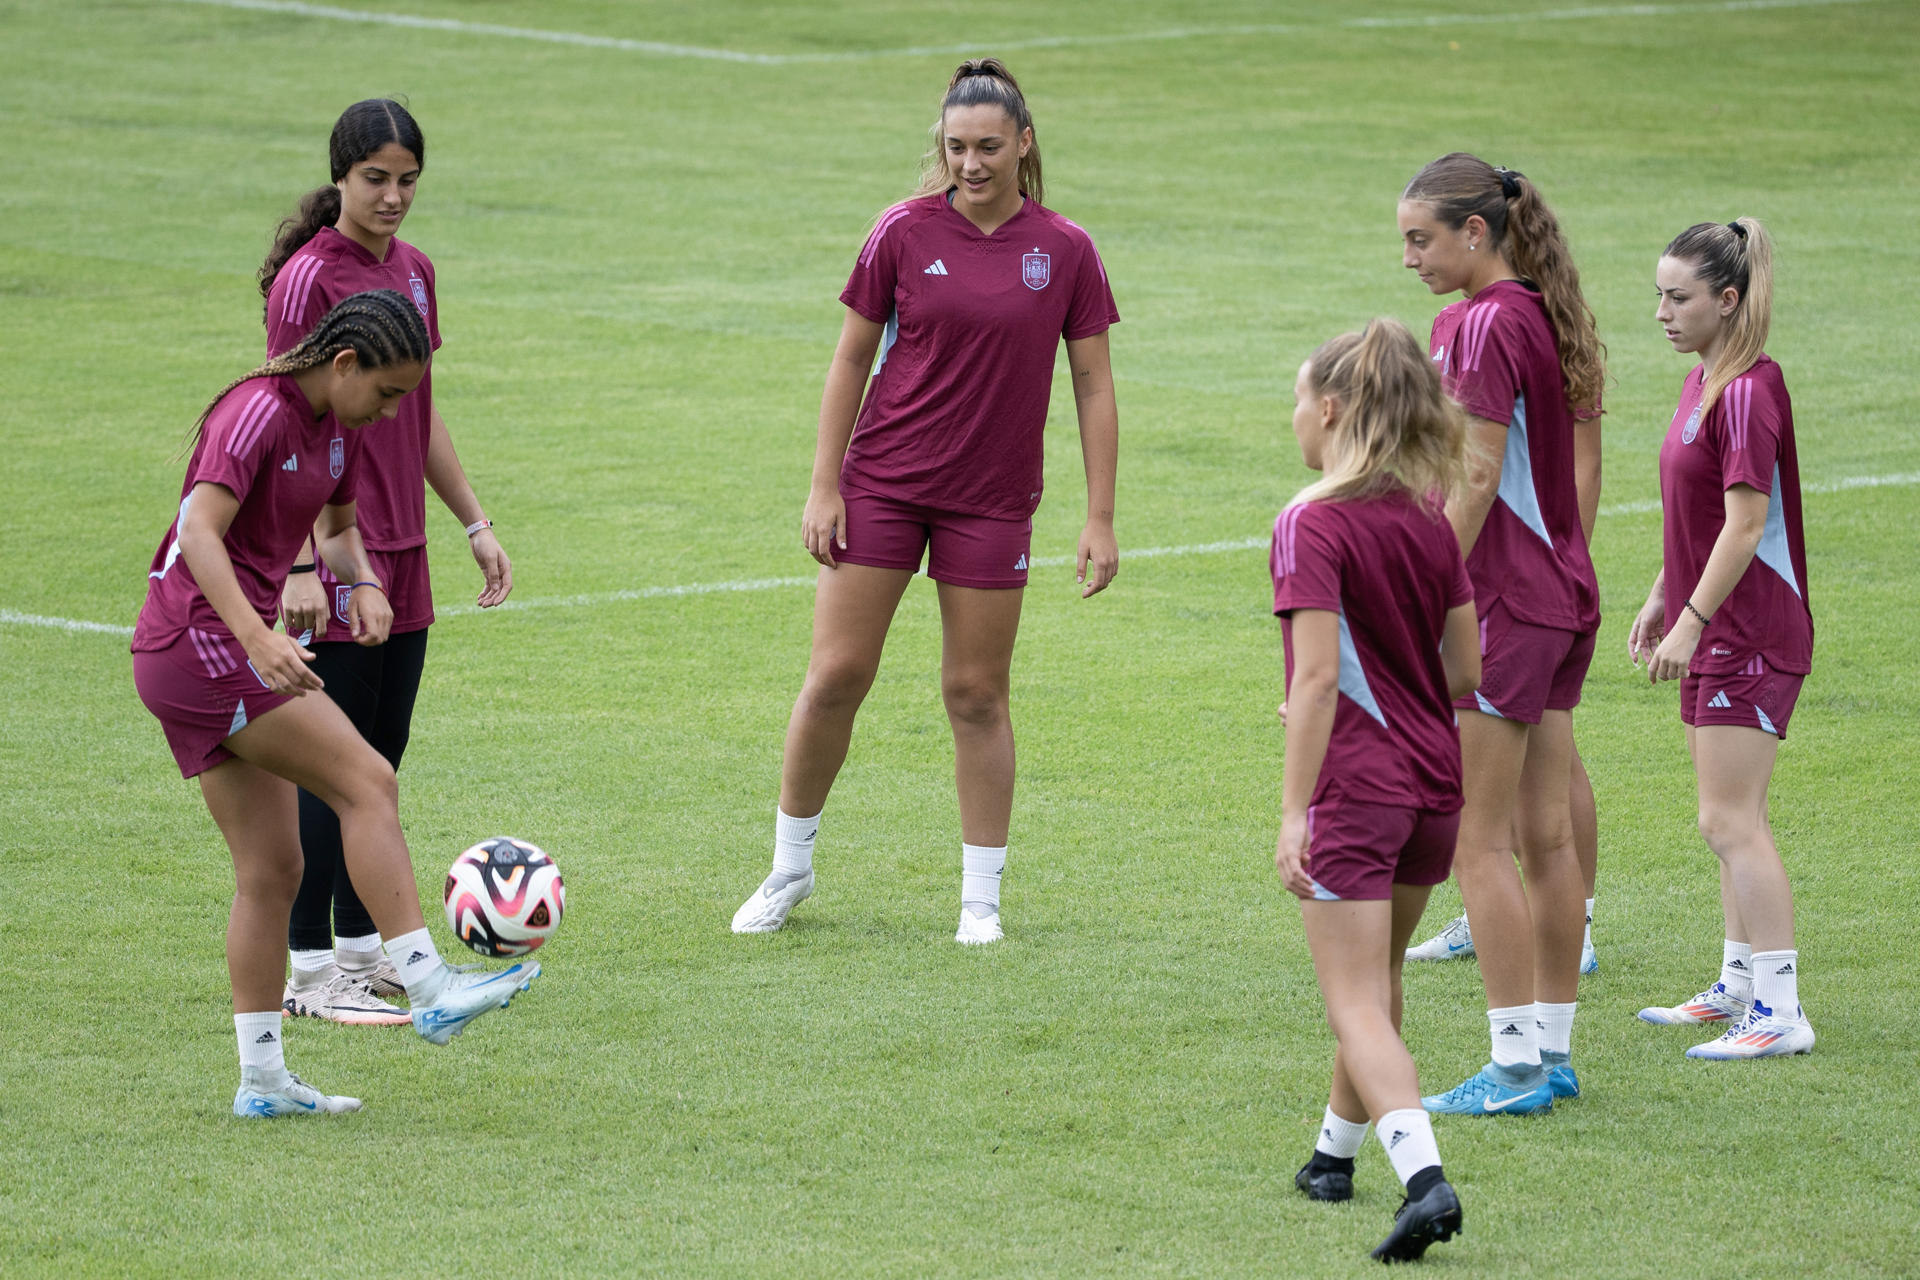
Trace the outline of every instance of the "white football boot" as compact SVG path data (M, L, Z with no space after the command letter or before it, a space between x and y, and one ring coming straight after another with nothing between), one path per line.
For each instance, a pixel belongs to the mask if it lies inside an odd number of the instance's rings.
M303 1082L297 1076L289 1074L289 1082L281 1088L268 1090L242 1084L236 1094L232 1110L236 1117L257 1119L293 1115L339 1114L359 1111L362 1107L361 1100L353 1097L325 1095Z
M955 938L956 942L967 945L982 945L1000 940L1004 937L997 912L983 917L977 916L969 909L963 906Z
M406 1025L410 1020L408 1012L377 998L366 980L334 968L320 982L309 986L301 986L290 980L283 994L282 1015L290 1017L309 1017L349 1025Z
M735 934L774 932L781 928L792 908L812 895L815 875L809 870L803 875L775 888L771 875L736 912L732 920L731 929Z
M429 1003L414 1006L410 1019L417 1033L434 1045L444 1045L463 1032L470 1023L486 1013L507 1007L514 995L527 990L542 970L538 962L524 960L498 972L449 972L442 987Z
M1733 1025L1717 1040L1688 1048L1686 1057L1713 1060L1737 1060L1810 1053L1815 1043L1815 1034L1803 1011L1796 1006L1793 1017L1780 1016L1756 999L1747 1011L1745 1019Z
M1640 1020L1659 1025L1695 1025L1726 1021L1738 1026L1748 1015L1748 1002L1730 994L1723 983L1717 982L1688 1001L1676 1006L1643 1008L1637 1015Z
M1404 953L1407 961L1423 961L1471 958L1475 956L1475 950L1467 917L1463 914L1447 924L1441 932L1426 942L1410 948Z

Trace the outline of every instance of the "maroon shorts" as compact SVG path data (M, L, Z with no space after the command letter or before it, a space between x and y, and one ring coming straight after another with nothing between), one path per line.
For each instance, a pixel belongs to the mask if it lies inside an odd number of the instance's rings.
M1757 654L1736 672L1722 675L1688 675L1682 678L1680 694L1683 723L1693 726L1726 725L1761 729L1783 740L1805 676L1776 671Z
M290 700L291 695L272 693L254 670L239 642L225 632L190 628L168 649L133 653L134 680L141 700L160 722L183 777L194 777L233 757L222 743L252 720Z
M427 629L434 621L426 546L394 551L367 551L378 582L383 584L394 615L390 632L396 634ZM315 568L321 584L328 593L331 612L326 633L320 643L353 642L347 611L350 584L341 584L323 560ZM309 636L302 642L313 643Z
M1457 710L1477 711L1525 724L1539 724L1546 710L1571 710L1579 704L1582 686L1594 652L1596 632L1579 633L1531 624L1514 619L1501 601L1496 601L1480 620L1483 667L1481 681L1474 693L1453 702Z
M1449 878L1460 820L1458 811L1444 813L1407 807L1355 802L1330 789L1308 811L1308 867L1317 901L1390 899L1395 884L1432 886Z
M928 577L953 585L974 588L1019 588L1027 585L1032 523L1030 517L1010 520L942 511L859 492L842 493L846 509L845 550L835 548L835 560L879 568L918 570L926 552Z

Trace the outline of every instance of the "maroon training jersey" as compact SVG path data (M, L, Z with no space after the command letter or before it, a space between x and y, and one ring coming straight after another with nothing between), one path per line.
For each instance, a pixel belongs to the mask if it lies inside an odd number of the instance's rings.
M1289 689L1295 666L1290 612L1297 609L1324 610L1338 614L1340 660L1337 710L1327 753L1313 796L1316 804L1330 786L1356 801L1451 813L1461 808L1461 761L1457 729L1439 650L1448 609L1473 602L1473 590L1452 529L1437 512L1400 493L1357 501L1309 502L1288 507L1275 522L1270 560L1276 615L1281 615Z
M332 227L325 227L289 259L275 279L268 296L266 319L268 355L277 355L298 344L332 307L357 292L389 288L412 300L425 321L434 350L441 346L432 265L423 253L398 238L391 240L385 260L378 261L363 247ZM377 422L361 430L365 472L358 497L357 518L363 541L370 550L392 551L425 545L424 465L429 441L432 373L430 368L416 389L401 399L395 418Z
M196 484L210 482L227 488L241 503L223 541L245 599L269 628L278 617L286 571L324 506L353 502L360 467L358 433L342 429L330 414L318 419L293 376L250 378L224 395L209 414L186 470L179 515L161 542L152 561L148 593L136 623L133 652L167 649L188 629L226 636L233 634L204 597L179 549L178 534Z
M1757 654L1778 671L1801 675L1810 672L1813 634L1808 587L1799 479L1790 401L1779 366L1764 354L1753 367L1729 383L1703 421L1699 411L1704 385L1704 366L1696 366L1687 378L1659 456L1663 519L1666 618L1670 627L1681 615L1704 570L1725 519L1724 493L1735 484L1746 484L1769 498L1764 530L1752 562L1705 629L1689 668L1694 674L1725 675L1739 670Z
M1472 416L1508 425L1498 493L1466 562L1482 618L1495 602L1503 602L1515 619L1541 626L1586 634L1599 622L1597 582L1579 516L1574 467L1574 415L1570 407L1552 331L1539 293L1517 281L1500 281L1444 309L1434 322L1429 349L1449 392Z
M877 364L841 470L841 486L939 510L1007 519L1030 517L1041 497L1043 432L1059 342L1100 334L1120 319L1099 256L1089 236L1075 224L1030 200L990 236L982 233L941 193L898 204L884 214L862 250L840 301L863 317L886 326Z

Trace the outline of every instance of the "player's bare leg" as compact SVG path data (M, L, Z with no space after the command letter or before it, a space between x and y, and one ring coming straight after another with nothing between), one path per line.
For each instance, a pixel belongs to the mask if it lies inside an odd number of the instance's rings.
M819 570L809 668L789 720L783 753L781 789L775 824L775 850L771 872L736 912L730 925L734 933L770 933L782 927L793 907L811 895L814 883L812 856L821 813L849 749L855 717L875 678L890 624L913 572L843 563Z
M967 588L943 582L938 585L943 627L942 694L955 742L955 772L961 818L963 850L963 904L956 940L973 944L999 939L999 878L1005 862L1015 779L1015 744L1009 709L1011 663L1025 589Z
M1580 868L1584 891L1583 941L1580 966L1581 975L1597 972L1598 964L1591 935L1593 904L1596 894L1598 849L1599 843L1597 805L1591 781L1576 743L1573 753L1570 803L1575 849Z

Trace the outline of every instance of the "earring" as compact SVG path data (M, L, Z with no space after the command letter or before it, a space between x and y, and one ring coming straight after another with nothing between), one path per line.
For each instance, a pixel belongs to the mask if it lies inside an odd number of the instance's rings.
M1469 252L1475 251L1477 245L1470 243L1469 248Z

